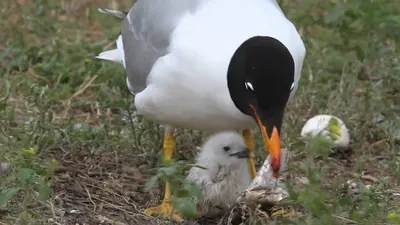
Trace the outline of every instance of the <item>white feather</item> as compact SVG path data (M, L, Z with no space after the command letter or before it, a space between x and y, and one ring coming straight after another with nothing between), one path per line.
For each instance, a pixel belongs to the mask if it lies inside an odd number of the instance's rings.
M108 60L122 64L126 69L125 63L125 59L123 46L122 37L123 36L119 35L116 41L117 48L115 49L103 52L102 52L95 58L106 60Z
M119 18L124 18L126 17L126 13L116 10L112 9L98 8L98 11L105 14L109 14Z

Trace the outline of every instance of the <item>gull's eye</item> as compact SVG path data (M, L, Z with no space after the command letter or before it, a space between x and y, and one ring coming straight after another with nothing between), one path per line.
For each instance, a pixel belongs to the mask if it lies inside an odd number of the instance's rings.
M224 151L229 151L230 149L230 147L228 146L226 146L224 147L223 148Z
M292 91L294 87L294 84L296 83L293 82L290 88L290 91Z
M249 82L245 82L245 88L248 90L254 91L253 85Z

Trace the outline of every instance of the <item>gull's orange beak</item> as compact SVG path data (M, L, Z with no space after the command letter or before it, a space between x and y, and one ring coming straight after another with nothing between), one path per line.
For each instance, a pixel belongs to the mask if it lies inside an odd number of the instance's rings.
M265 144L271 156L271 163L273 170L273 176L276 178L280 177L279 176L280 162L280 139L278 131L276 127L272 127L272 131L270 137L267 133L266 128L261 121L260 117L259 117L255 108L252 104L250 107L253 111L259 127Z

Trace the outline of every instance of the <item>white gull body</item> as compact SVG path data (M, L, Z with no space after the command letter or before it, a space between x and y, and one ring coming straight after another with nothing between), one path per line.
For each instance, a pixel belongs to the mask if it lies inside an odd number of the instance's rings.
M250 129L256 126L254 119L238 110L231 99L227 85L227 71L230 60L236 49L247 39L254 36L267 36L274 37L286 46L293 58L295 65L295 76L291 98L294 94L300 77L303 61L306 51L300 36L294 26L285 16L275 0L138 0L127 15L121 35L117 42L117 49L100 54L98 58L116 61L124 65L127 71L127 86L135 96L135 104L139 113L161 124L184 128L206 130Z

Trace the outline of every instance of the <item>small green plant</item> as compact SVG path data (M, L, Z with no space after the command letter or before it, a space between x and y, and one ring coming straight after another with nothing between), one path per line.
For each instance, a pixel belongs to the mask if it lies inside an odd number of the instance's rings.
M332 141L335 141L339 139L342 134L342 132L339 125L339 121L336 118L332 117L329 122L328 128L329 134L330 137Z
M0 208L5 208L8 206L8 202L19 192L23 194L23 200L24 206L28 203L31 197L34 196L36 200L44 201L50 197L52 192L51 185L54 171L57 167L57 161L53 160L45 166L38 163L35 160L36 151L32 148L22 149L20 151L14 152L5 156L6 159L11 162L11 171L7 172L7 176L1 176L0 197Z
M394 224L396 225L400 225L400 214L399 214L395 212L390 212L388 216L389 220Z
M174 208L178 210L181 214L187 218L195 218L197 215L196 200L202 200L203 198L201 191L198 185L185 179L181 172L189 169L194 166L201 168L203 168L199 166L186 163L188 162L171 160L172 161L165 161L163 166L157 169L157 173L147 182L145 190L149 191L152 186L161 181L170 183L172 194L172 200Z

